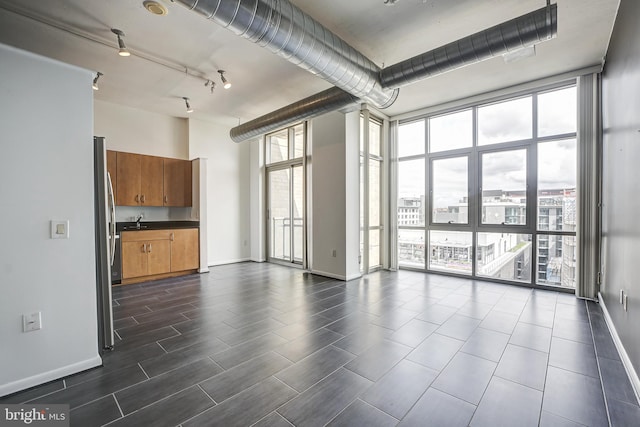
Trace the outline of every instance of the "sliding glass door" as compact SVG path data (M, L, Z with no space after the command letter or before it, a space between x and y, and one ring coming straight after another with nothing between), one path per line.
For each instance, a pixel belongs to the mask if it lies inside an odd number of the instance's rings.
M303 156L304 150L304 124L295 126L266 136L267 168L267 250L269 261L303 265L305 257L305 196Z

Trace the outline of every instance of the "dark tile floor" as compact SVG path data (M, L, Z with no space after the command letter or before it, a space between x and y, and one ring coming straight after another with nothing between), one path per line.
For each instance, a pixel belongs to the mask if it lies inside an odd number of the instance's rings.
M346 283L271 264L244 263L213 268L208 274L114 288L114 313L118 339L114 351L104 356L104 366L0 399L0 402L38 402L71 404L71 425L84 427L101 425L120 426L395 426L640 426L640 409L597 303L587 303L567 294L412 272L380 272Z

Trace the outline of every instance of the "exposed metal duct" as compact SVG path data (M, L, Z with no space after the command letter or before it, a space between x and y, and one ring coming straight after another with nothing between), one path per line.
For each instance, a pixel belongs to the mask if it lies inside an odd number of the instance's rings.
M464 38L427 52L383 69L380 74L381 85L386 88L398 88L420 80L512 51L518 49L536 44L554 38L557 34L557 5L553 4Z
M362 100L379 108L391 106L397 97L399 87L470 64L554 38L557 33L557 5L551 5L477 33L381 70L374 63L287 0L176 0L239 35L265 47L295 64L325 79L338 87L317 94L241 125L231 130L231 138L237 142L277 129L295 121L307 119Z
M176 0L179 2L239 35L258 44L359 98L380 108L385 108L393 104L398 94L398 90L383 89L379 82L379 67L339 37L287 0Z
M352 105L356 105L361 102L358 98L339 88L334 87L314 95L238 126L231 129L230 134L232 140L236 142L240 142L269 132L278 129L296 121L312 118L328 112L334 111Z

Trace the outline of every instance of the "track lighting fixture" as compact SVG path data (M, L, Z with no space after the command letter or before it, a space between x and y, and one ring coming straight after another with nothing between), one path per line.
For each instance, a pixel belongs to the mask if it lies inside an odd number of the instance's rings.
M99 72L97 72L97 73L94 79L93 78L93 82L92 86L93 90L99 90L98 81L101 75L102 77L103 73Z
M118 29L111 29L112 32L117 35L117 39L119 48L118 54L121 56L125 57L130 56L130 53L127 48L122 38L123 37L125 36L124 32Z
M193 108L191 108L188 97L183 97L183 98L185 102L186 108L186 112L188 113L192 113L194 111Z
M223 85L224 89L228 89L231 87L231 83L227 80L224 74L225 74L225 71L223 70L218 70L218 72L221 76L221 78Z
M216 84L216 83L210 80L207 80L204 85L206 87L210 86L211 95L212 93L213 95Z

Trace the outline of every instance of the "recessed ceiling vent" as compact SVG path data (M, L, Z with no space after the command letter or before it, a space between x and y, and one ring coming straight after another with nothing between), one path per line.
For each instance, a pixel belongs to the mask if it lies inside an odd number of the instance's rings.
M155 15L162 16L167 15L168 13L168 9L163 5L156 1L149 0L143 2L143 6L144 6L146 10Z

